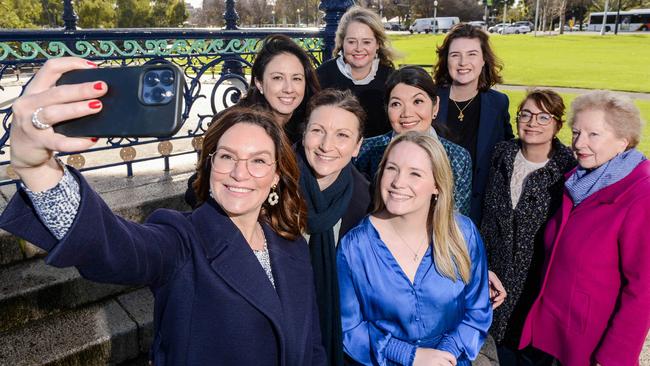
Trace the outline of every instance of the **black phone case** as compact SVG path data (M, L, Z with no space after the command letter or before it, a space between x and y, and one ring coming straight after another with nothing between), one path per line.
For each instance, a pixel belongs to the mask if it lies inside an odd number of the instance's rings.
M108 85L108 92L100 99L103 105L102 109L99 113L60 123L54 126L54 131L67 136L76 137L171 137L182 127L182 95L184 80L181 70L173 64L153 64L131 67L99 68L95 69L77 70L66 73L58 80L57 85L82 83L102 80ZM141 98L141 89L143 85L143 76L148 69L171 69L175 75L173 87L174 93L173 100L167 104L159 105L146 105Z

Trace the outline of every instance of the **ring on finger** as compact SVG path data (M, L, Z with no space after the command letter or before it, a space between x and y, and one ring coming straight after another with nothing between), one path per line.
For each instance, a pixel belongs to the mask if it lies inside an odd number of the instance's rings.
M33 126L37 129L42 130L48 129L52 126L43 122L39 120L38 115L43 109L44 108L40 107L33 112L31 121Z

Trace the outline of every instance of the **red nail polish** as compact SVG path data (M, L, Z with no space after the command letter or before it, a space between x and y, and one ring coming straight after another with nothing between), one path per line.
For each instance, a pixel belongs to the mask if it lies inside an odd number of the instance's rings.
M97 142L98 140L98 138L96 137L94 137L90 139L92 142Z
M86 61L86 64L92 67L97 68L98 66L97 64L91 61Z
M101 108L102 104L100 101L95 100L88 103L88 106L92 109L97 109Z
M103 84L102 82L98 82L94 84L93 85L93 89L98 90L103 90Z

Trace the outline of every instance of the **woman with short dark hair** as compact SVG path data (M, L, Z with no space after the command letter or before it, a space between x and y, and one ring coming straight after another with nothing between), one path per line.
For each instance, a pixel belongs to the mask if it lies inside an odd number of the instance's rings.
M489 268L499 277L508 293L505 303L494 311L494 318L490 331L498 347L500 365L518 365L524 357L532 358L536 356L532 350L517 351L517 347L525 317L539 291L541 267L544 259L542 234L547 221L560 205L565 173L574 168L576 161L570 148L562 144L556 136L563 124L565 107L561 96L549 89L534 89L529 91L520 104L517 113L517 128L519 138L498 143L493 153L485 196L481 229L487 252Z

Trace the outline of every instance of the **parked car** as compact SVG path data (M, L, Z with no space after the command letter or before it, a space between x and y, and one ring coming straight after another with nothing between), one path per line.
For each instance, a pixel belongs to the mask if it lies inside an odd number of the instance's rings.
M532 28L527 24L529 22L525 22L522 24L517 24L520 22L517 22L507 27L507 29L513 28L511 33L518 34L525 34L531 32Z
M498 23L488 28L488 32L493 33L501 33L502 28L503 28L509 25L509 23Z
M513 24L520 26L526 26L532 31L534 28L534 23L530 21L518 21Z
M484 21L471 21L467 23L477 28L482 29L486 29L487 25L488 24Z
M437 18L419 18L414 21L411 25L409 29L410 33L422 33L439 32L446 33L454 25L459 23L460 21L458 17L439 17Z

